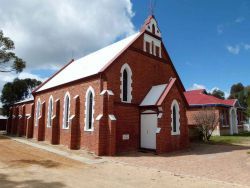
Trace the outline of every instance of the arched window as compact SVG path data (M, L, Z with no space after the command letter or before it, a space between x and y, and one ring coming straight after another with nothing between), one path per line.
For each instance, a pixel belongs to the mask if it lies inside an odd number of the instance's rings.
M173 135L179 135L180 133L180 115L179 111L180 111L178 102L176 101L178 100L173 100L171 107L171 120L172 118L171 125L172 130L171 133Z
M85 111L85 128L84 126L85 131L93 131L94 127L94 91L92 87L89 87L86 93Z
M52 95L49 99L48 109L47 122L47 127L51 127L52 125L52 121L53 107L53 99Z
M64 129L68 129L69 128L69 124L70 108L70 97L69 93L66 93L64 100L64 106L63 121L63 127Z
M120 97L122 102L125 102L130 103L132 99L132 72L128 64L124 64L121 69L121 79L120 77L121 84L120 89L121 87L121 92Z
M128 97L128 74L126 69L124 69L123 74L123 91L122 95L123 101L127 101Z
M36 117L35 126L38 126L38 121L41 114L41 104L40 97L37 101L36 110Z
M152 24L152 34L155 34L155 26L156 25Z
M176 108L174 105L173 110L173 132L176 132L177 128L176 129L177 124L176 113Z

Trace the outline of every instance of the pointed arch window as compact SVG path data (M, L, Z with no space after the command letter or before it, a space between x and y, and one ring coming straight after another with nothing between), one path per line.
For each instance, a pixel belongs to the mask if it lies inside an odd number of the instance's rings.
M123 91L122 95L123 101L127 101L128 97L128 74L126 69L124 69L123 74Z
M89 87L89 88L86 93L85 111L85 128L84 126L85 131L93 131L94 129L94 102L95 104L94 99L94 91L92 87Z
M120 89L121 87L121 92L120 97L122 102L131 103L132 97L132 73L131 69L128 64L124 64L121 69L121 79L120 77L121 84Z
M47 127L51 127L52 126L52 122L53 108L53 97L51 96L49 100L48 107L47 123Z
M64 100L64 106L63 121L63 127L64 129L68 129L69 127L69 125L70 121L69 123L70 109L70 97L69 93L66 93Z
M38 126L38 121L41 114L41 104L40 97L37 101L36 109L36 113L35 126Z
M171 125L172 130L171 133L173 135L179 135L180 133L180 112L179 105L177 101L178 100L173 100L171 107L171 120L172 118Z
M156 25L152 24L152 33L155 34L155 26Z

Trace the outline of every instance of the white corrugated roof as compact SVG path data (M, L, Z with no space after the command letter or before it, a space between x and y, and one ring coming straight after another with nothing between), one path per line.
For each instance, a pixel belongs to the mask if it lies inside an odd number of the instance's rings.
M7 116L0 115L0 119L7 119Z
M37 92L50 88L67 83L89 76L99 73L105 66L107 64L114 58L125 48L139 36L140 32L139 32L135 34L122 40L108 46L90 54L82 58L75 61L70 64L50 80L37 90Z
M17 104L24 103L27 102L35 100L34 99L33 95L32 97L31 95L30 97L21 101L14 103Z
M142 106L146 106L155 105L162 94L167 85L168 84L161 84L163 85L159 85L153 86L146 96L143 100L141 104L139 105Z

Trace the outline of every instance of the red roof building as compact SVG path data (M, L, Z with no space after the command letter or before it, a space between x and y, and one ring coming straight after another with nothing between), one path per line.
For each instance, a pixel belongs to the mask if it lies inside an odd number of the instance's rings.
M201 90L196 90L186 91L184 94L188 103L189 107L188 111L187 112L188 123L190 128L190 132L192 135L192 128L194 127L195 123L194 118L195 114L202 110L204 108L209 107L214 108L219 118L221 119L219 124L214 132L214 135L220 135L235 134L242 130L244 117L243 116L243 109L240 105L237 99L231 99L223 100L208 94L205 89L199 89Z

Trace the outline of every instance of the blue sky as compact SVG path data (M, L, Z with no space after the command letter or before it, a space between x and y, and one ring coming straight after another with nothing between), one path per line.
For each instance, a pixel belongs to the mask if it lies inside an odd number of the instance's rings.
M208 90L217 87L229 93L232 84L241 82L245 85L250 84L250 0L193 0L156 0L155 15L162 32L164 43L181 78L187 90L194 84L204 85ZM133 18L133 22L138 29L143 21L148 14L147 8L148 4L143 1L133 0L133 8L135 15Z
M29 77L44 80L50 76L72 58L77 59L116 41L139 30L144 21L149 15L148 9L150 0L111 0L107 1L93 0L78 0L70 1L66 0L54 1L49 0L37 1L29 0L25 1L13 0L11 4L8 0L2 0L0 10L3 16L0 17L0 25L5 35L10 37L15 43L15 53L27 62L27 67L20 75L0 73L0 91L6 82L11 81L17 76L21 78ZM160 27L165 45L186 89L192 89L204 87L209 91L216 87L228 93L232 84L241 82L245 85L250 85L250 61L250 0L156 0L155 15ZM13 4L17 6L13 9Z

